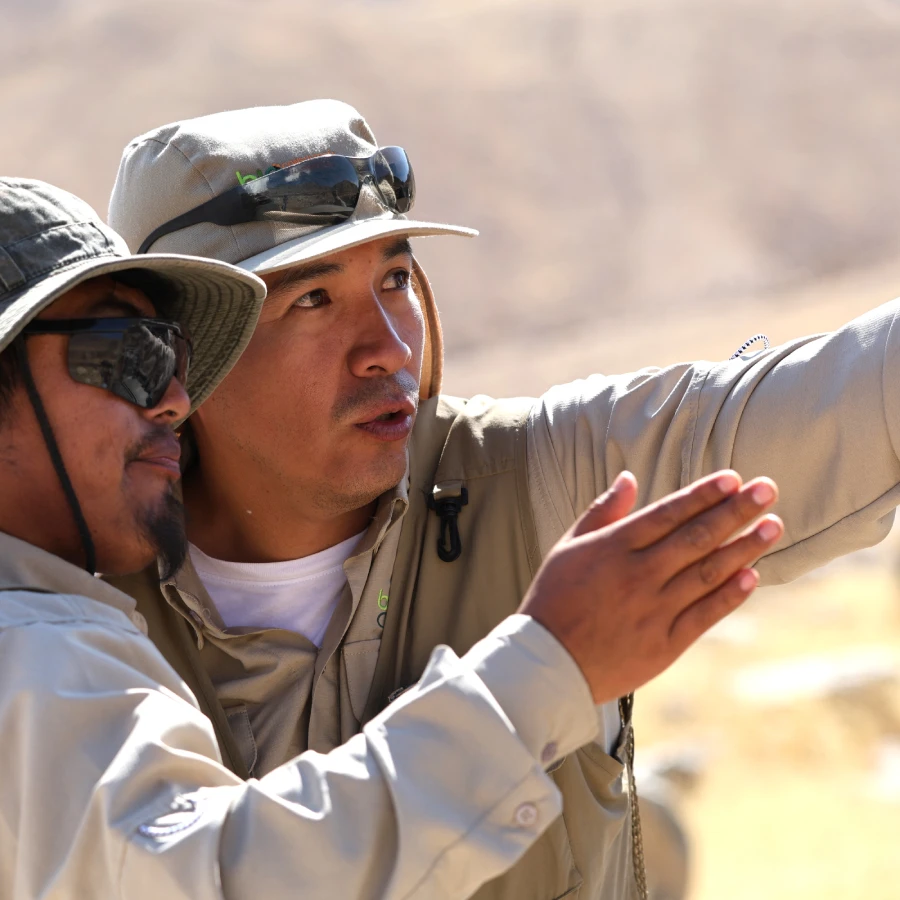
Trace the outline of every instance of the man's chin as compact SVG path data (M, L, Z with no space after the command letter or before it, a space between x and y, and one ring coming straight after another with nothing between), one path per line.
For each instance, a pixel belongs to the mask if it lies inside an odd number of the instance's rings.
M180 501L170 489L154 508L146 511L140 523L145 539L153 551L158 561L161 581L167 581L180 569L187 555L188 545L185 528L184 508Z
M332 472L327 480L319 482L315 489L304 491L304 500L318 508L319 513L328 516L344 514L370 505L384 494L394 489L405 478L407 470L406 454L402 453L390 458L381 457L376 460L358 460L355 464L347 459L339 472Z

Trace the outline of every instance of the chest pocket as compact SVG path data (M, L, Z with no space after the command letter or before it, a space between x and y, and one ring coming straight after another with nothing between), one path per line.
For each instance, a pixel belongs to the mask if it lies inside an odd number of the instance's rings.
M258 748L252 731L247 705L241 704L224 709L229 728L236 744L242 760L250 776L254 776L254 771L258 758Z

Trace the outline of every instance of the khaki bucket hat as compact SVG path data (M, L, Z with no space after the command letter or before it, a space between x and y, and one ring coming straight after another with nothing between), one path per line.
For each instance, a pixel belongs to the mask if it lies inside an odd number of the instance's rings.
M66 191L40 181L5 177L0 178L0 352L8 346L28 323L63 294L83 281L103 275L132 272L144 275L150 297L156 303L159 315L183 325L193 337L193 354L186 387L194 410L206 399L238 359L253 333L266 292L263 281L233 266L210 260L167 254L131 255L124 240L104 223L88 204Z
M285 106L261 107L225 112L163 126L138 137L125 148L110 201L109 221L135 251L160 227L236 187L274 171L314 157L332 155L356 158L370 157L380 148L369 125L355 108L339 101L322 99ZM163 235L146 248L155 252L177 252L229 262L257 274L273 272L386 236L477 235L471 228L413 219L389 208L372 185L363 184L352 217L336 225L312 225L291 221L254 221L224 226L202 221ZM422 302L427 331L420 393L424 398L437 393L440 386L443 353L440 323L430 284L418 263L414 261L414 286Z

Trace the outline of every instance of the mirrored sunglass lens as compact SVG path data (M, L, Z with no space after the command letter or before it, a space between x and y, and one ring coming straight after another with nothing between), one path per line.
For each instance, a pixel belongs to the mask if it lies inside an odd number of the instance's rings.
M164 327L143 324L130 327L123 338L121 362L118 388L114 386L113 391L145 408L151 408L159 403L177 370L177 356L174 345L175 336L171 330Z
M69 370L73 378L82 383L105 389L145 409L154 408L161 400L174 376L183 384L186 378L189 359L187 344L169 328L144 323L131 326L122 332L101 332L77 334L72 336L69 343Z
M117 375L118 363L121 347L122 333L87 332L74 334L69 338L68 355L68 366L71 377L81 383L109 390Z
M387 147L380 150L373 156L373 169L379 187L388 202L401 214L411 210L415 197L415 187L413 173L406 153L400 147Z
M258 195L257 219L274 220L284 219L293 223L319 225L346 219L352 214L359 196L360 179L353 164L346 158L336 156L318 158L275 173L248 186L251 193Z

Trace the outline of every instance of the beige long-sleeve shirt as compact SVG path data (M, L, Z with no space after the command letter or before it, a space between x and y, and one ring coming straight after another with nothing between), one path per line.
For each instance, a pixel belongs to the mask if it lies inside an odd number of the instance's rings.
M9 900L107 900L303 897L442 900L468 897L479 885L510 867L560 812L559 794L543 769L596 736L597 725L588 687L570 656L545 630L524 615L511 617L461 659L438 647L423 678L348 743L327 754L308 752L255 781L241 782L221 765L211 725L198 711L194 698L145 635L131 598L54 556L8 536L0 535L0 896Z
M877 308L830 334L807 336L743 359L715 362L699 361L616 376L597 375L553 388L534 401L527 429L528 489L542 556L623 468L638 476L641 505L675 490L718 468L735 467L745 479L764 474L777 480L782 494L777 509L787 526L783 540L758 564L764 585L785 582L840 555L878 542L889 530L900 495L900 329L896 322L900 300ZM356 732L379 651L381 598L390 595L397 542L408 504L406 482L384 495L364 541L344 566L349 586L321 649L298 634L275 629L226 630L190 562L164 590L167 600L192 620L220 701L235 717L234 731L255 774L263 774L308 746L328 751ZM608 754L619 736L619 716L615 703L600 707L598 743Z

